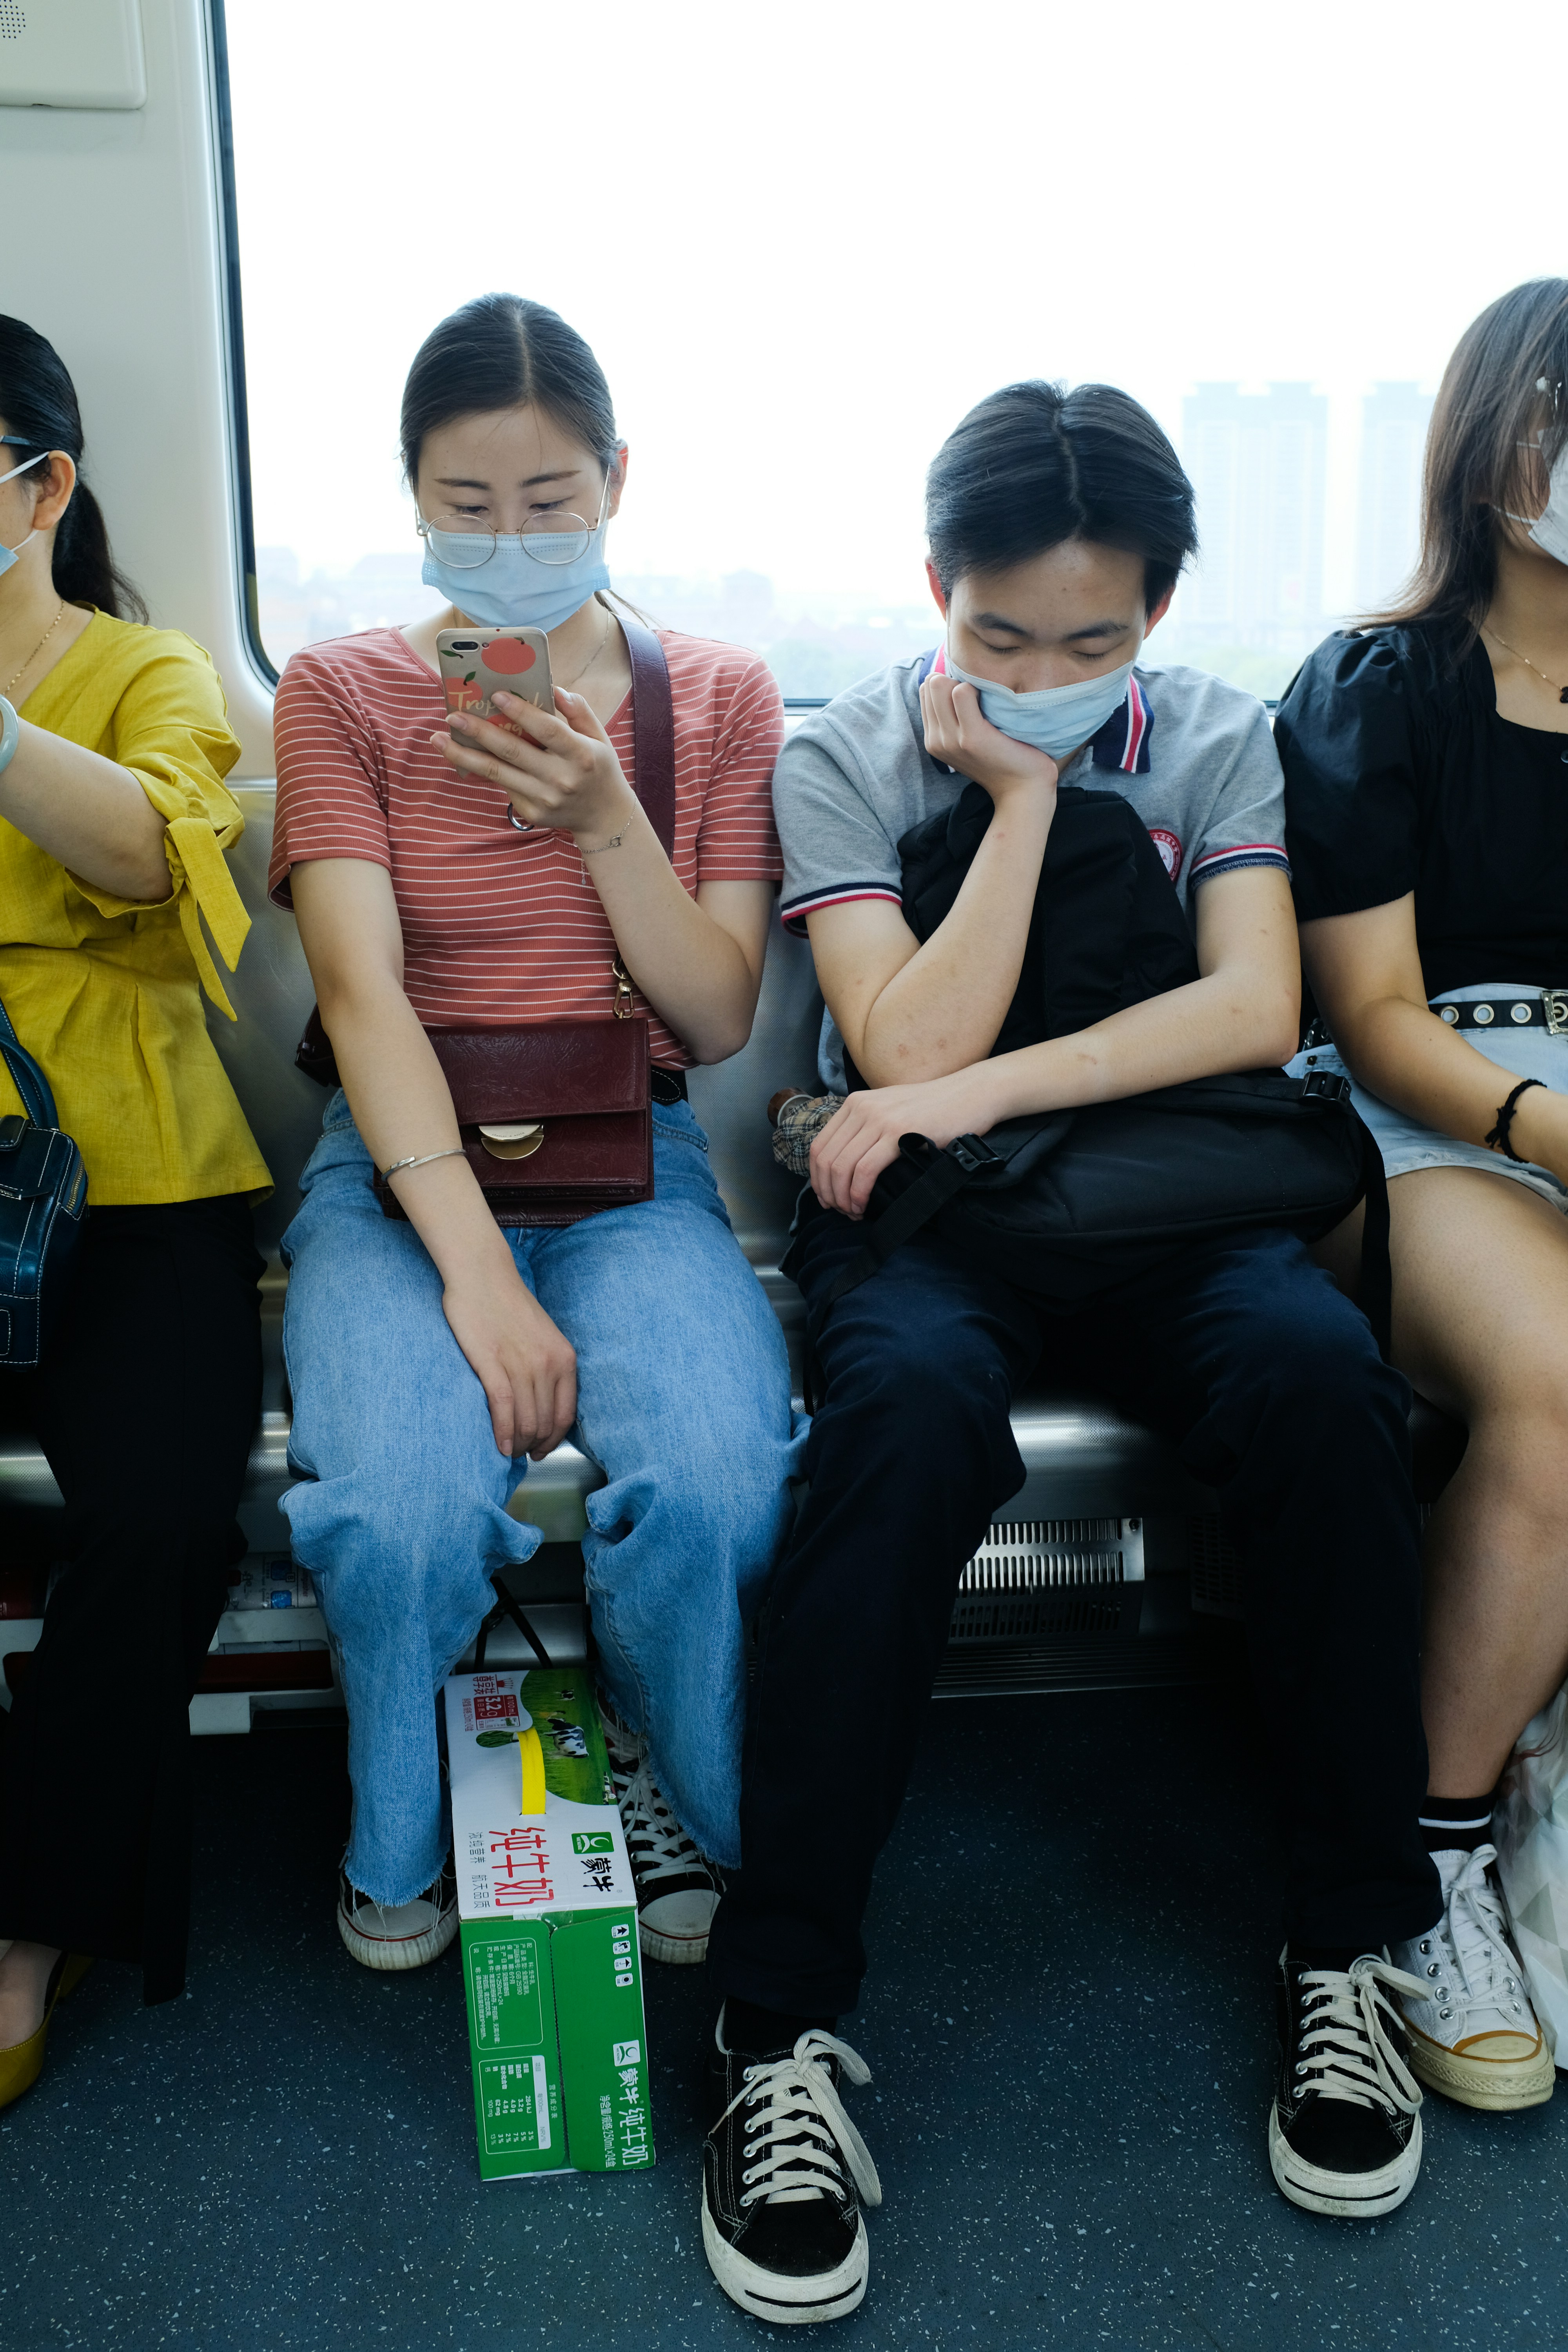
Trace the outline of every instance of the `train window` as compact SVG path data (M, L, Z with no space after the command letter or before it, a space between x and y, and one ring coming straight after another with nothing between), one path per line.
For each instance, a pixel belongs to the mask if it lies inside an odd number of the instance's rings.
M679 12L473 9L456 26L408 0L230 0L226 16L254 522L258 650L276 667L301 643L427 609L410 502L397 478L397 408L404 371L426 329L468 295L502 287L551 303L585 334L604 362L632 455L629 494L610 541L616 581L661 620L761 648L789 695L820 696L932 639L920 512L925 463L974 399L1020 376L1109 379L1142 398L1173 437L1197 486L1204 553L1149 655L1199 664L1269 696L1330 626L1394 592L1415 553L1421 440L1439 371L1461 328L1504 285L1556 265L1548 139L1512 151L1506 258L1465 170L1429 172L1431 122L1449 117L1450 47L1438 37L1410 44L1401 11L1365 15L1348 43L1297 10L1260 14L1223 0L1074 20L1009 0L967 21L929 0L886 9L742 10L698 0Z

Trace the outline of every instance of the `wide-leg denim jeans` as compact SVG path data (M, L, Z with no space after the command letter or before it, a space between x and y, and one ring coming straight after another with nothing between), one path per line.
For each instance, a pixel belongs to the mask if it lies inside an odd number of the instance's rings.
M621 1718L647 1736L656 1776L687 1832L721 1864L739 1863L738 1789L744 1704L743 1637L788 1525L805 1425L793 1419L786 1354L777 1320L734 1238L709 1163L705 1136L687 1105L654 1110L655 1200L557 1229L509 1229L518 1271L578 1355L579 1408L574 1441L605 1469L608 1484L587 1498L586 1577L604 1688ZM300 1181L305 1202L282 1241L289 1274L283 1339L294 1407L289 1462L302 1480L283 1496L296 1555L316 1579L348 1701L353 1813L346 1871L357 1889L388 1906L411 1900L437 1876L447 1848L433 1696L494 1602L491 1573L534 1553L542 1532L506 1509L529 1465L498 1454L483 1391L444 1319L441 1278L412 1224L385 1218L371 1188L372 1165L341 1091L328 1106L322 1137Z

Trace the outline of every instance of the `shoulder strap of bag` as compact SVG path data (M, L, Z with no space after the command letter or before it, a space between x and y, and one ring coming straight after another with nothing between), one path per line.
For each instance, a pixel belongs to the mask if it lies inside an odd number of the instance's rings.
M657 634L623 605L611 608L626 639L633 677L633 787L668 856L672 857L675 832L675 762L673 704L668 664Z
M53 1094L42 1067L20 1044L2 1002L0 1005L0 1055L7 1066L29 1119L39 1128L58 1129L58 1114Z

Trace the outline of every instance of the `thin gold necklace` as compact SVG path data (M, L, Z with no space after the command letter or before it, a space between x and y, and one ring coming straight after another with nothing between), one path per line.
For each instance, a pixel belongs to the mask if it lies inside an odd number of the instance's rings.
M1560 703L1568 704L1568 687L1552 679L1535 665L1505 640L1489 625L1482 625L1483 634L1488 635L1521 662L1558 693Z
M605 607L604 625L599 641L593 655L570 681L559 681L564 690L571 690L578 686L600 659L609 640L613 617Z
M8 681L3 691L8 699L13 688L42 651L65 614L67 608L63 599L52 621L37 646Z

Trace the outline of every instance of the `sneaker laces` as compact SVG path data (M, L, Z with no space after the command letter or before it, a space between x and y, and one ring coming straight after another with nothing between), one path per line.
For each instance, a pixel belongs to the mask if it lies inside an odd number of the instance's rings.
M1489 1881L1488 1867L1497 1860L1496 1845L1485 1843L1467 1854L1463 1866L1449 1885L1444 1915L1433 1933L1464 1988L1467 2008L1493 2007L1502 2011L1521 1993L1521 1965L1509 1943L1507 1923L1499 1890ZM1422 1999L1433 2001L1444 1989L1424 1986Z
M1383 1989L1426 1998L1418 1980L1380 1957L1363 1954L1347 1970L1304 1969L1300 1980L1304 2012L1295 2074L1318 2079L1309 2086L1323 2096L1366 2107L1384 2106L1413 2115L1422 2103L1423 2093L1388 2038L1385 2017L1398 2026L1398 2015Z
M718 2120L722 2125L742 2105L764 2110L755 2122L746 2122L742 2204L800 2201L841 2194L845 2177L837 2158L842 2154L858 2191L868 2205L879 2206L882 2196L879 2179L867 2147L842 2105L828 2061L837 2057L849 2081L858 2085L870 2081L870 2070L845 2041L815 2027L798 2038L790 2053L778 2060L745 2065L742 2086Z
M675 1818L652 1776L648 1760L636 1737L621 1732L606 1739L628 1854L638 1883L642 1887L659 1880L710 1874L700 1852Z

